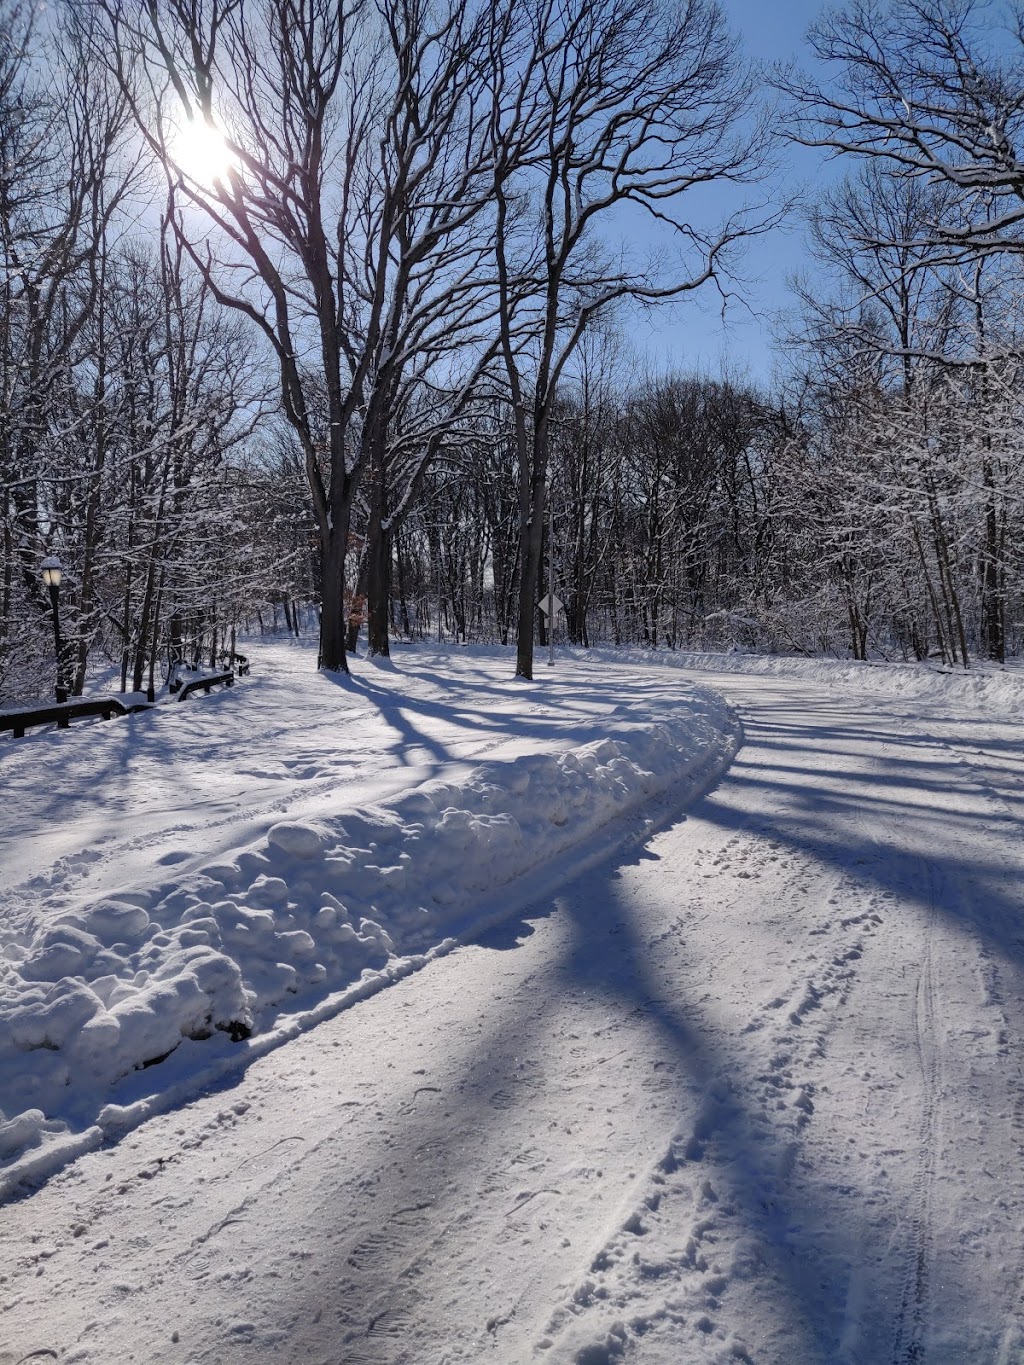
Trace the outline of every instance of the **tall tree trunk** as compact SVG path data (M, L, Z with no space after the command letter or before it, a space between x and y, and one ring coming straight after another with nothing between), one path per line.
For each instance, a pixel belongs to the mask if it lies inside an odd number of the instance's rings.
M369 461L367 491L369 506L366 553L367 638L368 652L371 657L389 657L390 538L384 524L387 512L384 461L381 452L376 452Z
M84 687L89 649L94 622L95 596L95 564L100 545L99 523L102 479L106 458L105 373L101 330L99 371L95 389L96 411L96 430L93 465L87 498L79 604L79 630L76 648L76 660L72 691L74 696L81 696Z
M154 547L148 559L138 635L136 642L133 675L133 691L138 692L142 690L149 653L149 637L151 629L155 637L158 622L153 619L153 615L156 593L156 552Z
M400 627L402 634L408 639L412 639L412 629L407 596L407 556L403 551L403 537L397 536L395 544L395 555L397 575L397 585L399 601Z
M981 608L983 649L986 657L1001 664L1005 662L1005 608L1004 573L1002 562L1002 540L991 459L986 459L983 464L983 475L986 494L984 545L981 558Z
M336 521L321 528L321 602L318 668L328 671L348 673L346 653L344 593L345 559L348 540L349 509L346 504L341 524Z
M535 423L531 453L527 446L525 429L522 434L524 444L520 451L520 527L519 554L520 572L516 676L532 681L535 625L539 588L544 529L545 485L548 449L546 414L542 413Z
M920 533L916 521L911 521L911 528L933 616L942 663L948 662L952 653L947 647L944 625L938 599L929 570Z
M350 655L355 653L364 619L367 587L367 561L364 544L364 549L359 558L354 590L349 600L350 604L347 619L347 650Z

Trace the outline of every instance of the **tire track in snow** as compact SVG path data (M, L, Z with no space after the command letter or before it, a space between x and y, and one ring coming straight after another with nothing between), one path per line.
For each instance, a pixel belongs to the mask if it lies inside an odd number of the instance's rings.
M999 1023L995 1036L996 1054L1003 1070L1013 1069L1006 1079L1009 1100L1008 1139L1014 1158L1020 1166L1024 1166L1024 1067L1018 1059L1022 1054L1021 1040L1014 1028L1008 1001L1008 990L1004 979L1007 969L984 942L977 943L982 1004L995 1012ZM1024 1264L1018 1264L1015 1286L1006 1310L1007 1323L995 1365L1012 1365L1024 1358Z
M697 1116L679 1125L663 1158L647 1173L644 1196L626 1209L538 1343L537 1356L554 1363L658 1358L656 1339L691 1364L722 1359L804 1360L797 1343L745 1344L728 1327L764 1329L729 1308L745 1268L774 1233L778 1252L827 1247L819 1227L788 1229L784 1216L793 1183L840 1196L829 1211L854 1210L865 1229L861 1252L850 1258L840 1221L834 1223L835 1286L850 1281L848 1308L821 1300L821 1326L833 1334L809 1344L807 1359L827 1360L918 1365L928 1358L996 1360L990 1344L1002 1339L997 1365L1023 1360L1018 1294L1020 1203L1013 1180L1004 1183L992 1210L972 1208L967 1179L982 1177L991 1190L1006 1155L986 1118L994 1109L971 1109L981 1095L1000 1103L1019 1094L1005 1063L1018 1029L1020 991L1002 983L1024 943L1008 905L1020 901L1003 820L1014 812L1000 786L955 752L948 766L931 729L899 725L928 766L922 786L943 791L935 800L914 800L917 772L899 750L855 753L855 773L876 783L863 807L848 802L842 828L845 845L864 853L844 869L828 897L830 914L797 899L806 861L786 848L792 871L786 891L807 937L779 973L781 990L751 1014L733 1072L717 1075ZM831 1046L830 1035L861 973L865 1004L882 1008L868 1024L870 1072L847 1040L841 1045L854 1067L846 1108L866 1092L898 1107L887 1119L899 1148L877 1150L873 1163L854 1147L849 1164L839 1143L814 1121L813 1071ZM751 852L770 829L748 815L740 832L718 847L710 867L693 864L695 878L757 878L765 867ZM992 1272L1013 1280L997 1311L980 1318L970 1294L987 1286L990 1309ZM766 883L761 896L766 925L781 918ZM857 957L878 931L870 980ZM962 1127L981 1143L968 1154L954 1140ZM758 1149L757 1179L735 1158ZM799 1167L829 1156L824 1178ZM888 1250L879 1254L878 1234L896 1229ZM941 854L929 857L943 816ZM759 1100L772 1118L763 1124L753 1110ZM1012 1132L1019 1135L1024 1107L1018 1107ZM773 942L790 941L782 927Z
M801 902L798 966L785 990L755 1011L737 1041L745 1064L714 1075L692 1114L667 1138L664 1152L641 1180L638 1194L588 1261L587 1271L550 1319L534 1350L539 1359L614 1361L648 1335L685 1343L688 1362L728 1358L751 1363L760 1357L756 1348L731 1329L727 1298L733 1283L761 1274L767 1248L787 1245L787 1185L800 1159L805 1131L815 1115L815 1073L827 1055L827 1039L856 982L860 959L882 922L887 895L866 887L851 868L824 882L812 904ZM710 864L722 875L754 879L780 860L779 844L756 827L732 836ZM791 886L807 891L812 873L808 861L788 854L782 864ZM684 926L678 920L648 946L657 945ZM660 1285L655 1311L650 1310L652 1282ZM647 1301L643 1314L632 1306Z
M991 1360L1001 1365L1024 1361L1024 1261L1018 1237L1024 1206L1018 1182L1003 1180L988 1201L979 1198L980 1213L957 1216L956 1181L965 1158L958 1133L970 1131L973 1170L987 1181L994 1181L1007 1154L1019 1166L1024 1157L1024 1071L1021 1067L1024 933L1020 916L1021 864L1017 847L1007 837L1023 815L1019 726L1003 719L980 746L973 728L936 712L921 737L919 716L898 730L932 750L933 764L947 767L942 808L969 810L973 823L969 831L952 822L937 866L923 850L921 858L928 940L921 961L915 1016L917 1052L924 1090L911 1260L907 1265L893 1360L902 1363L924 1360L939 1347L934 1324L950 1314L930 1294L929 1281L956 1288L960 1273L957 1244L980 1245L1003 1287L998 1310L989 1314ZM936 1203L937 1180L953 1180L953 1189ZM951 1099L964 1091L970 1098L958 1114L949 1107Z
M992 1180L987 1162L998 1161L998 1106L1006 1100L1004 1137L1018 1162L1024 1157L1024 1070L1011 1060L1019 1055L1021 983L1017 966L1024 941L1019 918L1010 906L1019 900L1019 859L1007 858L1006 828L1021 823L1023 786L1014 749L1019 747L1019 729L1004 722L985 748L979 748L973 734L961 734L947 716L937 716L929 727L926 743L950 770L946 788L951 797L967 796L976 823L969 839L957 838L942 850L941 867L922 855L917 881L924 889L925 937L915 995L914 1042L922 1089L917 1166L912 1185L914 1208L892 1356L893 1365L912 1365L929 1359L933 1319L942 1317L930 1287L957 1266L950 1254L949 1213L934 1195L943 1159L943 1130L958 1132L952 1110L946 1126L940 1120L962 1077L973 1077L982 1047L979 1079L986 1082L992 1132L975 1161L980 1174ZM1014 1285L1000 1312L1006 1325L996 1361L1004 1365L1024 1359L1024 1263L1016 1237L1011 1235L1013 1258L999 1267ZM994 1241L985 1256L996 1253L995 1226L1020 1227L1020 1196L1011 1183L1000 1191L998 1220L984 1215L978 1223ZM948 935L948 920L959 930L955 945ZM954 1170L961 1160L953 1143L950 1157ZM970 1000L963 997L969 980L976 984ZM912 737L916 727L903 724L899 730ZM1008 987L1006 975L1019 978Z
M938 1125L936 1098L940 1065L940 1051L935 1041L936 993L930 938L925 943L916 990L915 1009L915 1042L922 1083L922 1111L920 1121L920 1150L913 1182L915 1208L911 1218L912 1230L893 1348L892 1365L915 1365L925 1359L924 1331L927 1318L932 1242L931 1211L936 1168Z

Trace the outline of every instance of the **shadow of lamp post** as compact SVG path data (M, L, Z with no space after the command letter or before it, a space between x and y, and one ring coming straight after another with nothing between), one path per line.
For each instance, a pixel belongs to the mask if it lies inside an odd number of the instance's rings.
M51 556L43 560L41 567L44 583L49 591L52 608L55 646L56 670L56 679L55 696L58 703L66 702L68 698L67 690L64 682L62 648L59 615L59 593L62 576L62 567L58 558Z

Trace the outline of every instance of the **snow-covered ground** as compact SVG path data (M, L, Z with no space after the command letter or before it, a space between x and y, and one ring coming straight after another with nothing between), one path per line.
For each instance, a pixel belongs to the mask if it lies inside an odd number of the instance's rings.
M23 741L0 756L20 838L4 841L3 934L16 946L5 983L16 1003L42 984L24 971L60 917L124 964L101 1009L117 1018L121 998L154 1009L142 944L237 966L254 1035L185 1041L162 1063L111 1081L97 1069L11 1156L10 1179L90 1133L109 1139L0 1212L0 1360L232 1362L548 1362L552 1365L743 1360L790 1365L1024 1360L1024 897L1024 685L1010 672L978 680L909 669L712 658L680 660L564 659L526 686L496 652L401 652L396 673L364 665L345 687L308 675L302 649L268 648L250 687L153 716ZM239 910L272 918L274 935L308 934L313 954L243 951L225 928ZM98 904L145 911L139 939L118 938L87 911ZM293 968L298 989L275 1000L258 971L273 958ZM79 1069L73 1028L60 1045L18 1051ZM334 947L327 923L364 939L365 964ZM745 741L728 770L704 797L735 743L734 717L709 686L740 714ZM118 792L89 778L98 767L122 777ZM197 1081L236 1063L201 1095ZM309 1028L347 997L362 1001ZM334 856L348 890L330 890Z
M448 950L458 934L509 907L493 900L496 890L567 853L671 785L681 801L717 775L737 747L737 726L718 698L673 680L670 689L627 667L574 667L540 691L511 681L504 652L464 654L449 663L418 652L412 671L364 664L348 683L316 675L311 646L255 648L253 675L236 689L124 719L11 742L2 752L7 790L15 797L0 860L0 1195L127 1128L206 1082Z

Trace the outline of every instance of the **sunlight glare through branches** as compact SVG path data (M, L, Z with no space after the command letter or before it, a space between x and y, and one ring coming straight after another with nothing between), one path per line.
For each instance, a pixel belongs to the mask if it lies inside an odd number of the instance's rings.
M237 164L220 130L201 117L181 121L169 142L168 151L173 162L181 173L202 187L212 188L217 181L226 185L232 171L237 168Z

